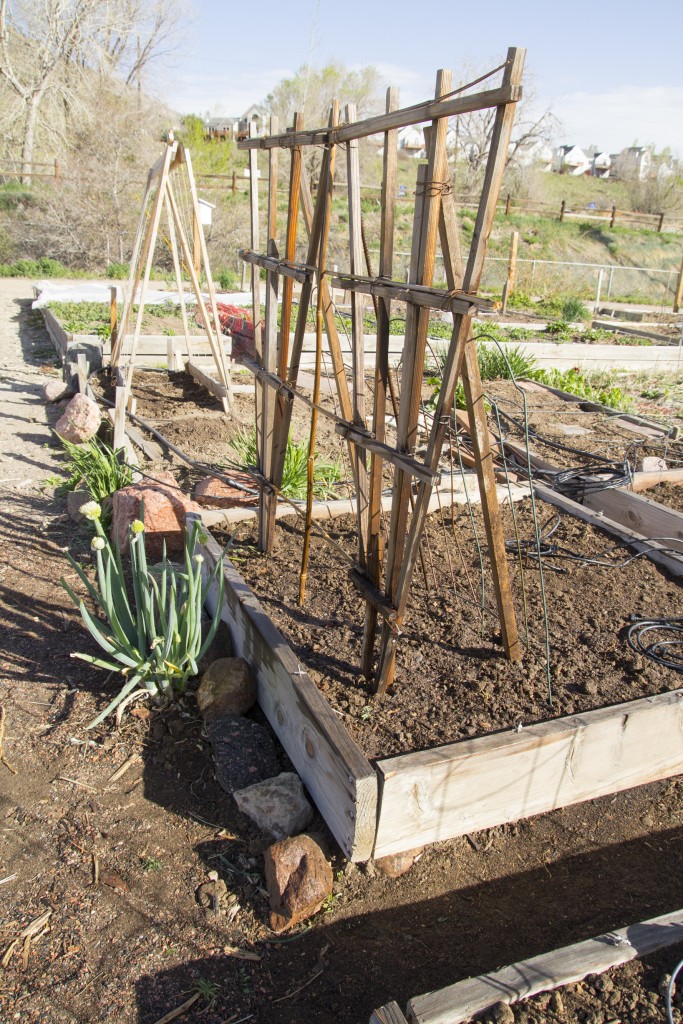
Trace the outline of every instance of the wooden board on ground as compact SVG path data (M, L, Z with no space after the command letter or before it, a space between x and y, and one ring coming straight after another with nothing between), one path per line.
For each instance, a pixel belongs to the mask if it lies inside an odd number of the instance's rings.
M459 982L449 987L414 998L408 1003L407 1016L411 1024L458 1024L480 1014L499 1002L511 1004L521 999L579 981L590 974L598 974L636 958L644 956L683 940L683 909L630 926L520 962L495 972Z
M376 762L380 775L380 802L375 857L385 856L495 826L683 773L683 690L663 694L502 733L479 737L416 753L392 757Z
M668 544L683 555L683 514L651 499L629 490L612 488L587 494L584 500L584 504L598 513L606 516L645 537L659 539L664 546Z
M406 1019L399 1007L394 1001L375 1010L371 1016L369 1024L407 1024Z
M345 855L352 861L365 861L371 856L376 827L377 777L371 765L350 737L324 697L317 689L291 648L267 615L246 583L229 561L224 560L225 587L222 617L231 633L235 654L245 658L256 675L259 703ZM205 559L204 567L210 571L223 552L215 541L211 538L198 547ZM213 613L216 606L216 587L206 603ZM195 516L188 516L188 524L194 520Z

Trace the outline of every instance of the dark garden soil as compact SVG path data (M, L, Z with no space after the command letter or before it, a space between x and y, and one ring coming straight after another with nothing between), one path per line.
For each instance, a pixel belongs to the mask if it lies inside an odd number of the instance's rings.
M666 781L427 848L407 876L392 881L374 869L345 864L319 817L313 826L333 858L335 889L326 911L288 937L275 937L267 927L262 854L269 842L219 789L193 698L166 710L134 705L118 730L111 720L88 732L85 727L116 691L117 682L69 655L94 649L58 580L70 572L64 551L89 563L89 532L66 518L64 500L54 496L54 477L62 468L48 428L59 410L45 410L37 395L53 360L30 316L28 283L0 281L0 693L4 730L0 785L0 1020L4 1024L152 1024L194 996L200 996L178 1019L183 1024L365 1024L373 1008L395 998L403 1007L412 995L680 907L683 860L682 781ZM490 642L491 617L481 637L474 608L454 598L442 569L424 622L411 615L395 695L394 731L420 735L420 716L447 732L439 706L457 673L466 677L462 707L451 714L455 730L496 728L545 715L543 668L531 659L515 679ZM619 632L629 611L673 611L681 606L677 588L642 559L631 570L575 568L566 575L547 573L551 595L551 644L557 713L667 688L676 681L634 661ZM308 639L299 615L286 616L275 597L263 601L301 649L333 695L350 678L344 721L379 747L393 749L398 737L363 719L353 691L360 606L347 592L342 573L316 541L305 617L314 623ZM674 947L655 958L610 973L612 988L591 980L562 995L564 1011L538 1000L515 1010L516 1020L639 1024L664 1019L658 985L682 954ZM272 569L291 561L281 588L290 604L301 541L296 529L281 527ZM415 658L412 677L441 664L442 679L422 690L422 706L396 704L408 690L405 658ZM216 915L198 905L196 890L212 869L225 880L230 894ZM594 551L605 539L564 518L556 538L575 550ZM539 645L538 569L526 571L533 651ZM195 454L214 459L209 443L224 444L219 409L212 435L195 435ZM266 562L245 551L242 567L267 595ZM199 429L203 399L194 405L180 385L173 414L197 413L191 427ZM602 663L610 694L583 692ZM435 563L444 559L439 523L429 528ZM20 932L45 914L47 928L28 943ZM459 592L469 594L464 572L454 563ZM528 512L520 508L522 535L528 530ZM334 528L348 544L348 523ZM500 695L510 693L509 713Z
M664 482L644 492L644 496L679 512L683 513L683 486Z

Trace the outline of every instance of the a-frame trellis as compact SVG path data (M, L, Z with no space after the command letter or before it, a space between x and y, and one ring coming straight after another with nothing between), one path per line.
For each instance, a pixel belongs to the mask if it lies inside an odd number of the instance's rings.
M171 251L180 304L188 360L192 361L192 346L197 344L199 337L190 333L182 274L183 268L189 276L221 387L224 411L228 413L232 396L229 369L225 354L207 248L201 223L201 217L190 152L170 131L163 154L148 173L130 264L130 271L120 325L112 348L111 365L125 364L124 384L125 398L129 397L137 349L139 344L146 297L156 249L163 223L168 227L168 237L163 236ZM140 292L130 348L126 343L138 287ZM207 310L200 284L202 272L206 280L211 310Z
M241 141L240 147L249 150L252 206L252 249L241 253L252 266L255 325L260 320L259 267L266 270L265 325L256 331L258 363L251 365L258 380L257 429L259 441L259 479L262 493L259 544L265 551L271 547L293 399L312 405L311 455L314 449L317 414L329 416L348 443L357 499L358 553L349 577L366 602L363 673L372 676L378 617L383 621L375 685L381 694L394 681L396 641L405 616L413 573L459 377L463 382L504 649L509 659L520 660L521 651L511 594L479 368L471 328L486 251L502 180L521 83L525 50L511 48L503 65L501 86L474 94L452 89L450 71L438 72L435 100L398 110L395 91L388 90L386 114L356 122L354 108L346 107L346 122L340 125L338 104L333 107L328 128L305 131L298 116L293 129L281 135L271 123L271 136ZM447 120L462 113L493 108L497 111L469 256L464 263L457 232L456 209L446 152ZM392 281L398 128L428 121L427 162L418 168L409 283ZM382 133L384 137L381 227L378 277L363 262L358 139ZM430 309L450 310L454 326L424 461L414 457ZM330 275L325 265L335 162L339 148L346 148L350 273ZM386 445L386 406L389 393L389 330L392 300L407 303L402 380L397 406L397 445ZM366 422L365 363L362 308L359 300L362 293L373 295L378 313L372 432ZM352 296L352 364L350 387L343 363L330 294L330 285L346 289ZM313 287L317 286L315 383L312 399L296 387ZM280 258L276 243L277 153L281 149L290 151L289 208L284 256ZM258 254L258 182L256 159L258 148L269 152L268 252ZM333 414L319 402L323 323L335 378L340 415ZM393 498L385 556L380 519L383 463L394 466ZM315 206L302 162L302 150L310 145L324 147ZM294 262L300 201L309 238L305 265ZM432 287L437 241L441 244L449 292ZM300 281L301 293L291 350L292 280ZM302 585L311 526L312 462L311 457ZM278 337L276 312L279 277L284 281L280 333Z

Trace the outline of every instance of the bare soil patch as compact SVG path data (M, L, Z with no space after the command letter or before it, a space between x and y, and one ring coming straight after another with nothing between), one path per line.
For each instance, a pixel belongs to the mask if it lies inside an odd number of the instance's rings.
M283 942L267 931L261 855L269 840L245 819L218 786L193 700L160 712L140 706L116 732L110 723L88 733L83 728L114 694L115 681L70 657L74 650L90 650L90 640L57 580L67 570L64 549L87 562L90 535L68 519L48 480L61 471L38 397L47 336L30 319L30 288L0 281L0 399L3 470L0 494L0 700L6 713L4 754L16 775L0 764L0 958L27 924L50 910L49 929L25 951L22 941L0 972L0 1021L34 1024L151 1024L187 1000L201 985L207 994L178 1019L185 1024L222 1024L246 1020L259 1024L365 1024L373 1008L395 998L403 1007L410 996L678 907L683 860L682 785L678 778L428 848L408 875L397 881L344 863L333 850L336 889L327 911ZM649 1022L662 1016L653 999L663 970L669 970L682 954L675 950L615 975L619 1005L592 981L560 1020ZM316 541L310 598L320 603L319 643L335 617L348 616L347 632L357 649L358 606L336 586L341 572L330 563L328 585ZM194 891L211 870L217 870L241 908L230 921L227 907L213 917L198 905ZM217 406L214 425L180 446L208 458L207 444L223 444L225 426ZM454 612L441 605L427 621L436 657L453 627ZM185 405L181 387L173 383L174 401L159 416L212 411L204 391ZM463 615L459 636L484 649L482 663L503 664L499 686L507 685L507 668ZM586 580L576 573L566 604L568 630ZM343 672L344 649L336 642L319 674ZM548 1009L529 1007L514 1011L520 1022L553 1020ZM298 561L299 537L286 527L278 528L279 546L291 543L290 560ZM608 659L622 657L618 638L599 627ZM115 782L110 778L133 754L140 758ZM617 570L608 571L602 588L616 590ZM492 716L487 703L471 715ZM645 594L637 607L653 612ZM593 614L602 616L602 594ZM543 707L543 685L534 690ZM314 826L329 843L319 820ZM275 615L275 597L266 606Z

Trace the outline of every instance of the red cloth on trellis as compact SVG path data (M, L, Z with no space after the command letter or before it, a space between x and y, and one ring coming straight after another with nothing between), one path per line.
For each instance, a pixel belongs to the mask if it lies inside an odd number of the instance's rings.
M217 302L216 306L222 333L232 337L232 358L239 361L240 357L255 358L254 334L252 316L248 310L234 305ZM199 326L203 326L203 320L198 308L195 313L195 320ZM211 303L207 303L206 308L210 321L212 317Z

